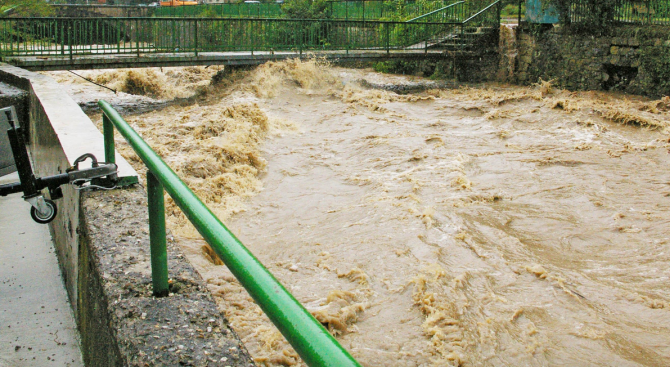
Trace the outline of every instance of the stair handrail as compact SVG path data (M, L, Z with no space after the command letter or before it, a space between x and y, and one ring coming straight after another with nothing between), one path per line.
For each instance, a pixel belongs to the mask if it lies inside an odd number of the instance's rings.
M97 103L103 112L103 126L105 161L114 163L115 158L114 133L117 129L147 167L147 185L152 274L155 295L167 296L168 292L168 275L165 224L164 191L168 192L176 204L274 324L286 338L307 365L311 367L362 367L316 319L284 287L211 211L200 199L121 116L108 102L101 100Z
M465 24L471 21L480 15L484 13L494 6L496 6L501 3L501 0L497 0L478 12L462 22L462 24Z
M461 4L465 3L465 1L459 1L457 2L449 5L439 9L433 11L422 15L421 16L405 21L408 23L417 21L417 20L434 14L445 10L455 6Z

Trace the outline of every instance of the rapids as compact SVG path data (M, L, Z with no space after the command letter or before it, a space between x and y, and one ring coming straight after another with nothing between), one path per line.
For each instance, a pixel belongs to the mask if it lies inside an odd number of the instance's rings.
M141 103L157 106L127 115L128 120L268 268L364 366L670 366L670 231L670 163L668 126L670 99L651 101L635 97L593 92L573 93L555 89L545 82L531 88L493 84L401 95L360 85L427 83L423 78L376 74L370 70L335 68L316 61L270 63L251 71L230 74L222 84L208 84L218 68L132 71L81 72L89 77L123 89L124 80L142 80L138 75L149 75L151 89L133 84L126 91L160 98L141 97ZM225 314L260 366L301 365L297 355L169 201L169 224L173 234L207 282ZM125 106L136 98L124 93L112 94L62 72L49 72L85 107L100 98ZM141 162L119 141L120 150L140 172ZM183 104L168 104L164 100L189 95L198 95ZM94 121L100 125L99 111L88 110Z

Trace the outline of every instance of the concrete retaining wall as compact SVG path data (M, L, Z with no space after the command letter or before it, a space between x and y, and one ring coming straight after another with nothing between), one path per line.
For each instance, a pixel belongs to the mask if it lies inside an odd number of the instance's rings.
M158 299L152 297L146 201L146 194L140 186L97 192L80 192L69 186L63 186L64 197L57 201L59 213L50 227L65 284L82 338L82 350L85 363L90 366L253 366L253 362L237 336L228 325L200 277L176 245L169 243L169 266L172 285L170 297ZM0 63L0 81L24 89L29 93L27 111L23 111L29 118L29 146L36 175L41 176L64 172L75 159L85 153L92 153L101 160L104 156L102 135L74 101L49 77ZM118 153L119 177L136 177L136 172Z

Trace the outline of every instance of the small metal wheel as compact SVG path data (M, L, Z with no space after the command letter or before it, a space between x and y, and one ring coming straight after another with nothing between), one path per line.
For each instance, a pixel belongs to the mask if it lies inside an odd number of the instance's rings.
M46 224L51 222L56 217L57 213L57 205L51 200L45 198L45 204L48 208L48 213L45 215L39 212L35 207L31 207L31 216L34 221L41 224Z

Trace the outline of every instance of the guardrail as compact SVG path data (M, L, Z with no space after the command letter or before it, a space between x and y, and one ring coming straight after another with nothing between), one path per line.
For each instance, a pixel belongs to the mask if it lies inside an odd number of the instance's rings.
M152 277L154 296L164 296L168 295L168 274L165 225L164 192L165 190L211 247L307 364L311 367L361 367L358 363L330 334L279 282L225 226L115 110L106 101L98 101L103 114L103 130L105 146L105 161L113 163L115 159L114 134L115 127L148 168L147 181Z
M441 8L422 15L411 19L406 22L458 22L462 20L466 17L466 12L465 1L460 1Z
M361 50L414 50L423 48L416 43L427 38L436 27L445 29L460 22L448 23L314 20L268 19L182 18L0 18L0 55L5 56L62 56L120 54L177 53L192 52L196 54L206 52L257 51L292 51Z
M594 17L611 22L641 24L670 25L670 1L664 0L620 0L609 6L603 5L593 6L592 2L588 2L583 0L572 0L569 7L570 17L570 21L574 23L581 23L587 21L591 21Z
M489 48L497 50L499 41L502 5L502 0L497 0L464 21L461 26L461 32L462 44L464 47L477 48Z
M497 32L500 21L501 2L497 0L464 21L458 19L460 15L468 13L460 8L465 6L461 1L407 22L312 19L289 19L173 18L135 17L113 18L0 18L0 56L31 56L50 57L67 56L71 59L76 55L136 54L172 54L218 52L290 51L294 52L313 51L382 51L401 50L406 51L427 50L446 41L451 45L458 44L464 48L469 41L481 36L466 38L466 27ZM439 22L426 21L436 16ZM454 30L460 26L460 38ZM457 20L450 20L452 15Z

